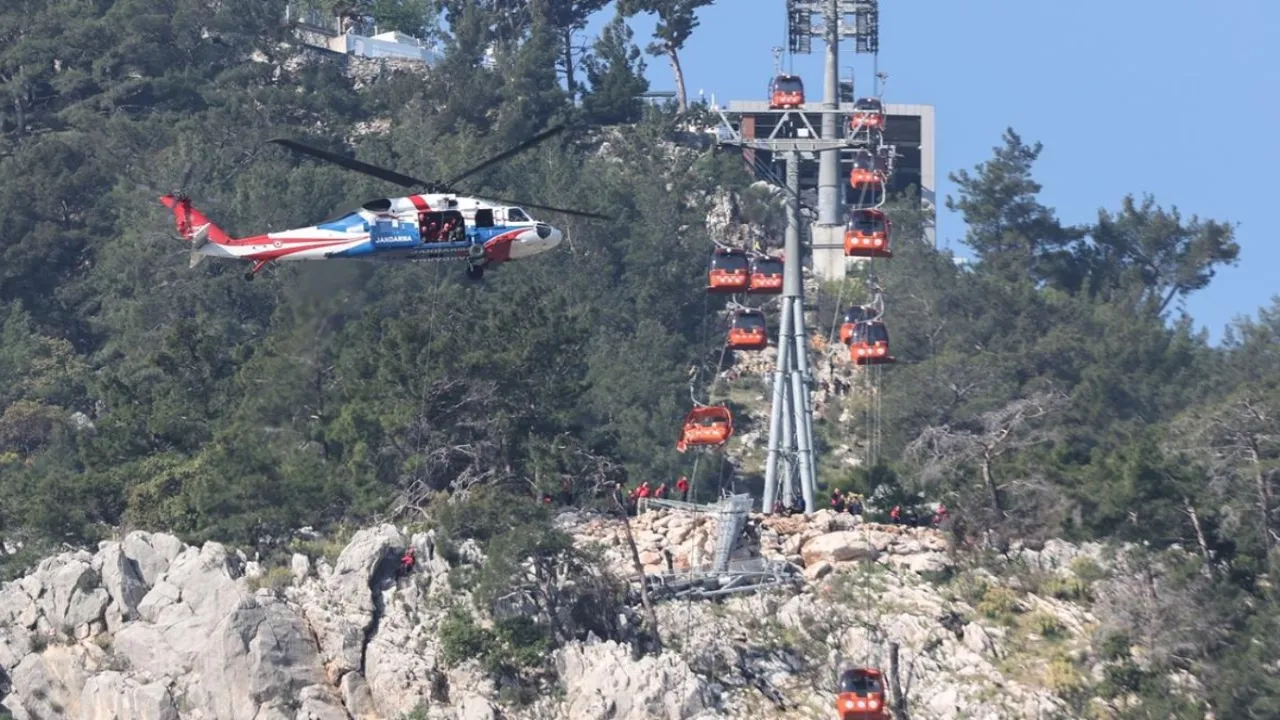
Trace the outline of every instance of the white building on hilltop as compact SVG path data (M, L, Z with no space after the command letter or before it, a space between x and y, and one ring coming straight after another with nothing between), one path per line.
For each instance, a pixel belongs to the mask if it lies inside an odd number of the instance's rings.
M442 55L437 49L418 39L397 31L378 32L378 27L319 11L303 1L286 5L285 21L294 26L300 40L306 44L346 55L369 58L383 58L416 61L429 65L435 64Z

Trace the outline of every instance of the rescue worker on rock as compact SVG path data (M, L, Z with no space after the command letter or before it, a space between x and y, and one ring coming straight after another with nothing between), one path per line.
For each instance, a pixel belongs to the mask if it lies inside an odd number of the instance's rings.
M890 519L893 524L901 524L901 509L899 505L895 505L892 509L890 513Z
M561 501L565 506L572 505L573 498L570 481L567 479L562 480Z
M666 497L668 492L668 485L664 482L658 486L655 491L653 496L658 499L662 499Z
M683 502L687 502L688 498L689 486L688 480L685 476L681 476L676 483L676 489L680 494L680 500Z
M838 513L843 512L845 508L845 499L839 488L832 489L830 502L831 508Z
M647 505L647 501L652 492L648 480L642 482L637 491L637 512L644 512Z
M412 570L416 561L415 550L411 545L403 554L400 559L399 575L402 577L408 575Z
M862 496L858 494L853 494L849 499L847 507L849 514L856 516L861 516L863 512Z
M933 519L933 525L940 525L945 522L948 516L948 512L945 504L941 503L940 502Z

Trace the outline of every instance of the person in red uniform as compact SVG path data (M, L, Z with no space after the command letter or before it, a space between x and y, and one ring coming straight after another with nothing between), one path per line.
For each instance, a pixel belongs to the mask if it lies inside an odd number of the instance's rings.
M891 509L890 518L893 524L900 524L901 520L901 510L900 506L896 505Z
M668 490L668 485L664 482L657 487L654 493L654 497L660 499L666 497Z
M845 508L845 499L838 487L832 490L830 502L831 508L838 513L843 512Z
M676 488L680 495L680 499L687 502L689 489L689 484L687 479L685 476L681 476L676 483Z
M637 512L643 512L652 491L647 480L642 482L637 491Z
M416 561L415 552L414 547L408 547L400 559L400 576L407 576L412 570Z

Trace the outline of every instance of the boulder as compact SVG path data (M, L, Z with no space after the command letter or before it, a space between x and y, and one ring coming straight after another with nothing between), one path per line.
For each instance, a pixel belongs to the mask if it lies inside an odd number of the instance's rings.
M121 622L137 618L139 604L148 593L149 586L144 578L139 563L127 555L120 543L105 543L100 549L102 584L120 615Z
M877 548L869 547L866 537L861 533L853 531L838 531L817 536L805 542L799 552L805 566L824 561L829 562L843 562L857 560L875 560L877 556Z
M253 596L243 596L236 606L212 631L196 671L202 697L201 705L210 709L215 717L231 720L255 720L264 706L276 701L290 701L297 697L302 688L324 682L317 647L304 621L281 602Z
M557 652L557 664L559 673L567 688L565 717L586 720L638 720L654 718L677 720L690 717L703 709L706 690L702 679L693 672L679 655L667 651L659 656L646 656L637 661L632 660L629 648L610 641L592 645L567 647Z
M117 671L107 671L88 678L81 695L80 706L80 720L179 720L179 714L167 685L162 682L142 683Z
M302 604L304 616L319 638L321 655L326 665L329 682L336 685L344 673L362 668L366 634L373 627L375 607L372 588L376 579L393 577L398 553L405 547L405 539L393 525L385 524L375 528L365 529L356 533L337 559L332 574L324 579L320 597L313 595Z

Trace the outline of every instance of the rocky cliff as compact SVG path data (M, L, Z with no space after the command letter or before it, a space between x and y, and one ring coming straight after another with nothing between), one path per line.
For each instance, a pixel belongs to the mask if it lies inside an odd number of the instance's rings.
M445 555L431 530L410 535L388 524L358 531L334 558L298 553L270 568L216 542L191 547L168 535L136 532L91 551L68 552L45 560L28 575L0 588L0 696L15 718L218 718L256 720L271 718L659 718L832 717L835 668L849 664L885 666L888 642L900 645L903 683L913 719L1071 717L1064 696L1086 683L1093 664L1088 636L1095 620L1083 606L1060 599L1098 579L1080 568L1097 567L1099 552L1061 543L1016 553L1014 581L958 564L943 535L935 530L869 525L824 510L811 517L751 518L737 554L787 560L803 570L804 584L793 590L701 602L661 601L656 608L665 650L640 656L628 643L593 638L560 646L547 660L548 679L539 693L516 702L505 699L478 662L446 658L440 632L450 607L465 607L483 624L488 613L471 608L467 585L456 580L485 559L470 542ZM709 557L715 529L708 519L657 509L630 521L646 572L680 571ZM557 522L581 545L596 545L615 573L633 570L619 518L565 512ZM396 579L396 560L407 545L417 547L419 568L407 579Z

